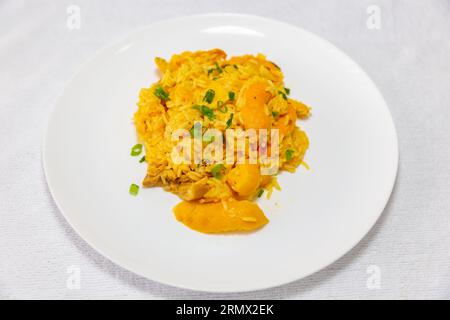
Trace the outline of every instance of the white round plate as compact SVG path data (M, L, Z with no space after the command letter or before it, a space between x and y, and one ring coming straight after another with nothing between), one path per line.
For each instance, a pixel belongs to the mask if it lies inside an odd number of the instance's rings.
M76 74L58 102L50 119L43 154L45 173L53 197L63 215L80 236L99 252L124 268L153 280L178 287L217 292L232 292L262 289L287 283L314 273L338 259L359 242L375 223L387 202L393 187L397 170L398 154L396 131L389 111L380 93L365 72L347 56L330 44L311 33L290 25L258 17L233 14L211 14L180 18L154 24L101 51ZM298 123L307 132L311 143L305 159L312 169L299 168L295 174L282 173L278 179L283 190L274 193L270 200L260 198L259 202L271 222L260 230L251 234L207 235L193 231L176 221L171 210L180 199L158 188L141 189L137 197L130 196L128 190L131 183L141 183L147 165L130 156L130 149L137 141L132 120L140 88L147 87L158 79L153 59L157 56L168 58L177 52L221 48L231 55L263 53L282 68L285 74L285 85L291 89L291 96L312 106L312 118Z

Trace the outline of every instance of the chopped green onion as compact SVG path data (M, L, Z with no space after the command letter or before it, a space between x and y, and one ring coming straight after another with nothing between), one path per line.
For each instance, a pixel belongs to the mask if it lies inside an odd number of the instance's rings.
M218 72L218 73L222 73L224 71L222 69L217 62L215 63L216 69Z
M215 141L215 137L214 135L206 134L203 137L203 141L207 143L211 143L211 142Z
M211 89L208 89L204 96L203 101L205 101L210 104L213 100L215 95L215 91Z
M195 105L191 108L193 108L200 111L204 116L208 117L209 120L213 120L215 119L214 110L204 105Z
M159 86L155 89L154 94L155 96L159 98L163 101L165 101L169 100L169 93L164 90L161 86Z
M195 137L196 133L200 138L202 133L201 126L202 125L197 126L194 124L189 131L192 137Z
M219 74L223 72L223 70L216 61L215 66L215 68L208 69L207 74L208 72L208 76L209 75L215 71ZM228 65L224 65L223 67L227 66ZM215 80L214 78L213 80Z
M284 88L286 95L289 95L290 93L290 89L288 88Z
M139 161L141 163L145 161L146 161L146 159L144 155Z
M272 111L273 118L274 117L278 117L279 116L279 112L275 111Z
M220 112L224 113L228 112L228 108L226 104L222 101L218 101L217 103L217 107Z
M134 196L138 196L137 195L139 191L139 186L133 183L130 185L129 192L130 194Z
M233 64L233 67L237 70L238 70L238 66L235 64Z
M230 101L234 101L235 97L235 93L233 91L229 91L231 92L228 92L228 96Z
M291 149L287 149L285 153L286 160L289 161L292 159L294 152L295 151Z
M231 126L234 114L232 113L231 113L229 118L226 122L226 129L230 128Z
M260 189L257 195L258 198L260 198L264 192L264 189Z
M133 146L131 150L131 156L138 156L142 151L142 146L143 148L142 144L137 144Z
M222 171L224 167L223 164L218 164L214 166L211 170L211 174L212 174L214 178L219 179L221 177Z
M287 96L284 92L280 91L277 92L282 96L284 100L287 100Z

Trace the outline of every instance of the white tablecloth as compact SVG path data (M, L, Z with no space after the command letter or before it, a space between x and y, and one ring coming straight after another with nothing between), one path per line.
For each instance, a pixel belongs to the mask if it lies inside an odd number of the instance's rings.
M318 298L450 298L450 1L384 1L378 0L318 1L242 0L158 1L33 1L1 0L0 6L0 298L163 298L273 298L277 299ZM391 110L398 131L400 151L399 173L395 190L387 207L377 224L359 245L333 265L305 279L283 286L263 291L221 295L177 289L147 280L117 266L91 249L68 225L56 207L48 191L42 168L41 156L43 139L48 117L56 100L72 75L82 63L102 47L150 23L172 17L207 12L239 12L269 17L297 25L313 32L330 41L346 52L366 70L381 90ZM80 7L81 29L69 29L67 24L69 4ZM381 29L368 29L366 20L375 12L380 9ZM79 270L79 290L72 282ZM373 15L368 24L373 27Z

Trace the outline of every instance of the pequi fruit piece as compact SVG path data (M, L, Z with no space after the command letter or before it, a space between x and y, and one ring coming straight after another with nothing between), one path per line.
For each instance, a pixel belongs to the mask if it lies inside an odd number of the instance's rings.
M239 231L251 231L259 228L268 223L267 218L257 204L246 200L240 201L231 199L224 203L219 202L215 203L208 203L190 202L184 201L175 206L173 210L177 220L194 230L205 233L221 233Z
M280 117L276 126L275 127L280 130L279 131L280 136L285 136L292 132L294 130L295 126L295 122L297 118L297 116L295 108L292 104L288 104L288 111L286 115Z
M307 105L302 102L291 99L289 99L288 104L288 105L293 107L295 110L298 118L301 119L305 119L309 117L310 115L310 109Z
M254 194L258 188L260 184L260 172L259 165L255 164L239 164L229 172L227 176L227 181L230 186L238 195L242 197L246 197L250 196Z

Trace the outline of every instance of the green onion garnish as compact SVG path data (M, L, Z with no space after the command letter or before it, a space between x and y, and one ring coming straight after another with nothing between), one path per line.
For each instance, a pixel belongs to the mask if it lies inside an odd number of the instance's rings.
M288 99L286 93L282 92L283 91L278 91L278 93L282 96L284 100L287 100Z
M194 105L192 108L200 111L204 116L208 117L209 120L213 120L215 119L214 110L204 105Z
M286 160L288 161L292 159L294 152L295 151L291 149L287 149L285 153Z
M260 198L264 192L264 189L260 189L257 195L258 198Z
M161 86L159 86L155 89L154 94L155 96L159 98L163 101L165 101L169 100L169 93L164 90Z
M215 141L215 136L213 135L205 134L203 137L203 141L207 143L211 143L211 142Z
M234 101L235 97L235 93L231 91L229 93L228 91L228 96L230 101Z
M145 161L146 161L146 159L144 155L139 161L141 163Z
M217 104L217 108L220 112L224 113L228 112L228 108L226 104L222 101L218 101Z
M208 72L208 76L209 75L215 71L219 74L223 72L223 70L216 61L215 66L215 68L208 69L207 74ZM224 67L226 66L228 65L224 65Z
M133 183L130 185L129 192L130 194L134 196L138 196L137 195L139 191L139 186Z
M279 112L275 111L272 111L273 118L274 117L278 117L279 116Z
M231 126L234 114L232 113L231 113L229 118L226 122L226 129L230 128L230 126Z
M138 156L142 151L142 146L143 148L142 144L137 144L133 146L131 150L131 156Z
M213 100L215 95L215 91L211 89L208 89L204 96L203 101L205 101L210 104Z
M286 95L289 95L290 93L290 89L288 88L284 88Z
M218 73L222 73L224 71L222 69L217 62L215 63L216 69L218 72Z
M214 166L211 170L211 174L212 174L214 178L219 179L221 176L222 171L224 167L223 164L218 164Z

